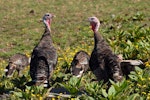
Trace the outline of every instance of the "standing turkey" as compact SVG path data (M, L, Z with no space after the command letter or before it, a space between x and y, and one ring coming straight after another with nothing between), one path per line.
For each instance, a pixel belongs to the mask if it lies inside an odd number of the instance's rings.
M89 61L90 57L87 52L80 50L82 51L78 51L75 55L71 63L71 73L74 75L78 77L80 77L84 74L83 73L87 72L87 71L89 68Z
M5 73L6 77L11 77L13 74L16 69L18 73L18 75L19 77L22 73L21 72L25 67L29 65L30 61L30 57L29 59L26 55L18 53L16 54L15 54L9 58L9 60L8 67L7 65L4 71L7 73Z
M55 67L57 63L57 53L55 47L53 45L53 41L52 41L50 32L51 32L50 26L51 26L52 19L54 16L53 14L47 13L46 13L43 18L43 22L45 25L45 30L44 34L43 34L41 39L37 45L33 50L31 58L30 69L30 75L32 79L32 82L36 85L43 85L45 87L49 87L49 81L54 69L55 69Z
M98 81L99 81L103 80L104 82L105 83L109 81L109 79L111 79L116 82L123 80L121 79L123 78L121 69L119 60L118 59L117 55L113 54L113 53L110 47L104 39L99 33L98 31L100 24L100 23L97 17L89 17L88 20L90 23L92 29L94 33L94 42L95 42L93 51L92 51L90 60L89 62L90 68L95 75Z

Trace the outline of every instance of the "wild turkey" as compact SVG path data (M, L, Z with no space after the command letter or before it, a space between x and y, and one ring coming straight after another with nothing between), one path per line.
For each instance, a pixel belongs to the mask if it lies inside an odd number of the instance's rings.
M90 57L87 52L80 50L82 51L78 51L75 55L71 63L71 73L76 76L79 77L81 77L83 73L87 72L87 71L89 68L89 61Z
M116 56L112 51L110 47L107 43L99 33L98 31L100 24L99 20L97 19L99 18L93 17L89 17L88 20L90 23L92 29L94 33L94 41L95 43L94 48L91 54L91 57L89 62L90 68L97 78L98 82L99 81L103 80L104 82L104 83L109 81L109 79L111 79L116 82L119 81L121 81L123 77L122 74L122 72L120 66L120 62L118 60L117 54Z
M124 76L128 79L129 78L128 75L129 75L131 71L135 71L135 66L139 66L139 67L143 68L143 64L144 65L142 61L140 60L124 60L121 54L119 55L118 56L119 61L120 59L121 65L121 69Z
M30 57L29 59L26 55L18 53L16 54L15 54L9 58L9 62L7 67L6 65L6 69L3 71L7 72L5 73L6 77L11 77L13 74L15 70L17 70L19 77L22 73L21 72L25 67L29 65L30 61Z
M43 18L43 22L45 25L45 30L44 34L43 34L41 39L37 45L33 50L31 58L30 69L30 75L32 79L32 81L34 84L35 85L43 85L45 87L49 87L49 80L57 63L57 53L52 41L50 31L51 33L51 29L50 28L52 19L54 16L53 14L47 13L46 13Z

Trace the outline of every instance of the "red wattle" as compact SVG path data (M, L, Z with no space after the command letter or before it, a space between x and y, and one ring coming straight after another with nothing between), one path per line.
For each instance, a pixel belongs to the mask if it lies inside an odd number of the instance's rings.
M94 32L96 26L95 25L94 23L91 23L91 28Z
M47 22L50 26L50 20L47 20Z

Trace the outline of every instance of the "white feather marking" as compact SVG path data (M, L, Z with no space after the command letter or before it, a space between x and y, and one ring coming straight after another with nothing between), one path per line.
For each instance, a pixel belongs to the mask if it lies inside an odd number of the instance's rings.
M116 73L112 75L115 77L119 76L119 73Z
M129 63L132 65L140 65L144 63L140 60L136 60L132 62Z
M48 82L49 81L45 80L43 85L44 87L48 87Z
M81 77L84 71L85 70L83 70L78 73L80 74L75 77Z
M15 60L14 64L18 64L21 65L22 63L22 61L20 59L16 61Z
M48 84L45 84L42 86L47 87L48 87Z
M45 79L44 83L48 83L47 79L46 81Z
M30 57L28 60L28 63L30 63L31 59Z
M8 72L8 69L4 69L4 72Z
M142 65L144 63L140 60L122 60L122 62L128 62L132 65L136 65L134 66L138 65Z

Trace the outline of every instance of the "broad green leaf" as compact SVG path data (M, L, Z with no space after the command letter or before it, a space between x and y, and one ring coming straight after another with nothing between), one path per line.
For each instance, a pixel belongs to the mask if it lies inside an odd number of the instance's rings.
M144 72L143 71L140 67L135 67L135 70L140 72Z
M22 93L20 92L14 92L15 95L19 97L22 97Z
M134 75L128 75L130 79L137 81L138 79L138 77Z
M131 71L130 74L136 75L137 73L135 71Z
M108 91L108 95L111 96L115 95L116 91L113 85L112 84Z
M26 89L29 90L32 88L30 86L26 86Z
M109 78L110 83L114 85L117 84L115 82L110 79Z
M108 97L108 94L107 94L105 89L102 89L102 94L105 98Z
M128 39L127 44L131 46L132 44L133 43L129 40Z
M127 100L139 100L138 97L139 99L140 95L136 93L137 94L133 94L128 97Z

